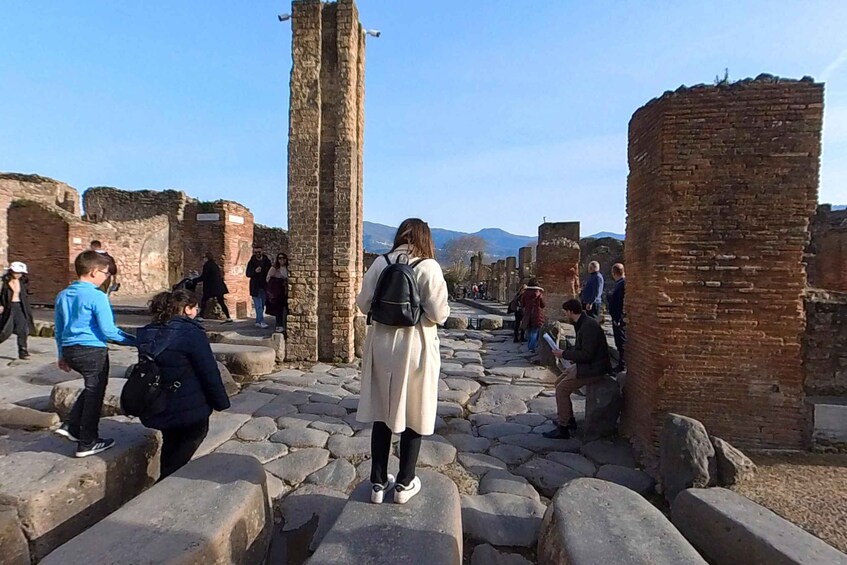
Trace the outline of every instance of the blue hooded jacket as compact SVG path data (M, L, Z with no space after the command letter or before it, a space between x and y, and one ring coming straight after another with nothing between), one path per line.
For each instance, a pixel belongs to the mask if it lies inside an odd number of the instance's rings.
M167 346L155 360L160 369L165 385L180 381L180 387L168 392L167 410L154 416L141 418L145 426L159 430L191 426L209 418L213 410L221 411L230 407L230 402L221 378L219 370L204 330L199 323L187 317L182 316L171 319L166 325L151 324L137 330L137 345L139 352L150 353L166 342Z

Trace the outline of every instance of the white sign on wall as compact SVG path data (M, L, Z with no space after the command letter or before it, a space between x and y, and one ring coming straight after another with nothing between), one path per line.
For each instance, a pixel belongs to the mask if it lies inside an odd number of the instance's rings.
M220 219L220 215L217 213L199 213L195 216L197 221L217 221Z
M74 237L73 239L72 237L72 243L75 244L82 244L82 239L78 237Z
M230 214L228 217L229 222L235 224L244 224L244 218L243 216Z

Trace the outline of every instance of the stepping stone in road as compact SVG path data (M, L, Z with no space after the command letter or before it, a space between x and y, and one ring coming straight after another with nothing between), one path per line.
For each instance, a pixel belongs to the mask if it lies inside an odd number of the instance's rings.
M258 375L266 375L272 372L276 363L276 352L271 348L245 345L235 345L219 343L211 343L211 348L216 360L225 365L237 382L254 381Z
M588 459L576 453L558 452L552 452L547 454L546 458L559 464L569 467L581 475L588 477L593 477L597 471L597 467Z
M534 452L519 446L506 444L499 444L488 450L488 454L501 460L511 466L519 465L531 459L535 454Z
M226 442L216 449L214 453L226 453L238 455L248 455L253 457L263 464L267 463L285 455L288 453L288 446L281 444L267 441L245 442L235 440L231 440Z
M326 465L329 459L329 453L326 449L312 448L301 449L265 465L265 469L289 484L296 485L302 483L306 477Z
M537 491L529 483L524 477L513 474L505 470L492 470L485 475L480 481L478 489L479 494L500 493L526 497L536 501L540 501L540 497Z
M498 551L492 546L488 544L480 544L474 548L471 560L470 565L532 565L532 562L528 560L521 555L516 553L502 553Z
M347 499L346 493L321 485L313 484L304 484L284 498L280 507L282 515L283 524L282 531L287 532L295 531L301 528L317 516L318 521L316 530L309 542L308 549L313 550L317 548L342 511Z
M477 429L480 436L491 439L497 439L504 436L518 434L526 434L531 432L531 427L515 423L510 423L491 424L482 426Z
M517 468L514 473L527 478L530 483L538 489L540 493L549 498L553 497L558 489L563 485L574 479L582 477L583 476L570 468L547 459L535 458Z
M504 462L494 457L482 454L474 453L459 453L458 457L459 461L466 470L476 475L481 476L493 470L505 470L507 467Z
M344 459L337 459L325 467L313 473L306 478L305 482L315 484L322 485L345 493L356 478L356 470L354 466Z
M459 450L457 451L473 453L484 453L489 447L491 443L489 439L482 437L478 437L468 434L448 434L445 438Z
M655 482L652 477L643 471L616 465L604 465L597 471L596 478L612 482L628 488L646 497L654 491Z
M472 539L500 546L534 547L537 543L539 530L546 507L540 502L521 496L498 493L491 493L483 495L461 495L463 533Z
M235 435L240 439L246 441L259 441L267 439L270 435L278 431L277 425L273 418L267 417L258 417L250 420L241 427Z
M637 465L632 453L631 449L627 444L605 440L599 440L583 445L580 450L582 454L593 461L600 466L610 464L617 465L634 469Z
M323 448L326 444L329 437L328 433L320 430L308 428L292 428L281 430L270 436L270 441L284 444L290 447L301 448L314 447Z

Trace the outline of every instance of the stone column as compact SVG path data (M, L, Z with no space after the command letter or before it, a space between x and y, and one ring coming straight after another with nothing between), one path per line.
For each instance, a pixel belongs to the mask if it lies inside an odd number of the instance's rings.
M520 278L528 278L532 276L532 272L531 268L532 262L532 247L527 246L519 249L518 263L519 267L519 274Z
M805 282L803 254L808 238L809 220L816 206L821 142L823 86L808 79L794 81L763 76L729 85L686 87L653 100L634 114L629 125L629 161L626 257L627 281L626 305L629 321L626 361L629 366L623 427L649 463L656 460L658 435L667 413L674 412L702 420L709 432L743 448L802 448L806 426L800 341L804 330L803 301Z

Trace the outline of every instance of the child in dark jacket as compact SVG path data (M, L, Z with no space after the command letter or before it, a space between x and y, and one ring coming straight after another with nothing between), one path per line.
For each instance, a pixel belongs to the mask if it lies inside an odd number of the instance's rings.
M150 305L153 322L137 331L137 343L139 352L150 354L161 350L155 360L166 386L179 382L178 388L169 390L166 410L158 414L141 418L145 426L162 431L163 438L160 481L190 461L208 433L209 418L213 410L222 411L231 406L206 334L199 322L195 321L199 308L198 301L192 292L185 290L156 294Z

